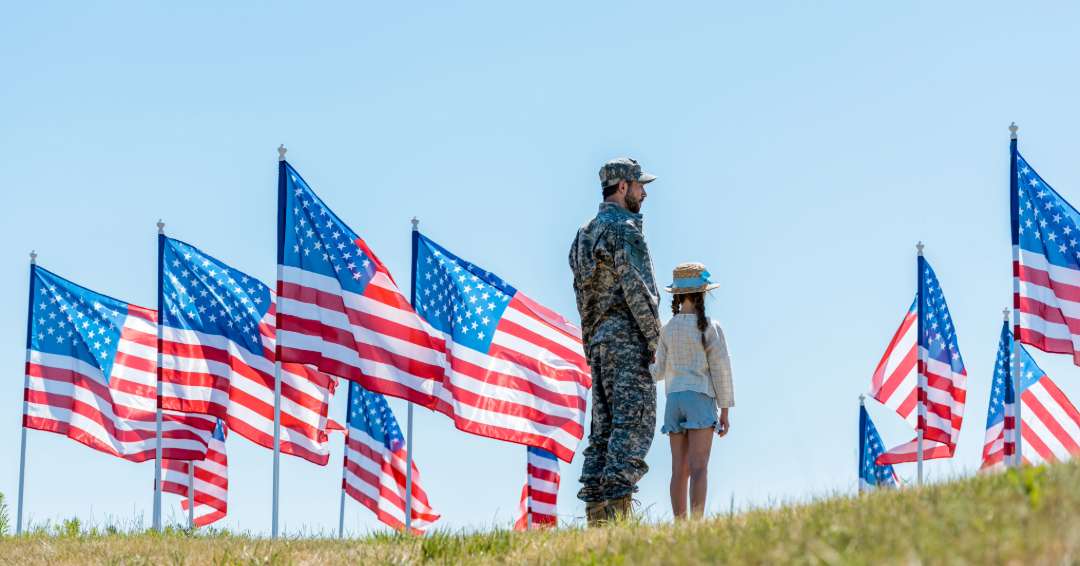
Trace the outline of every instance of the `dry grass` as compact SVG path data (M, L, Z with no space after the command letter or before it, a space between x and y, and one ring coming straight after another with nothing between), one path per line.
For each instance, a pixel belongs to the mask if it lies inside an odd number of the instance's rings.
M1070 464L987 477L969 478L900 493L881 493L866 497L834 496L799 505L784 505L682 524L654 524L642 519L597 530L566 528L547 532L521 533L499 529L467 533L435 532L411 541L399 536L376 536L344 541L314 537L273 540L206 530L194 533L174 529L160 534L138 528L97 530L69 522L59 526L41 526L31 534L0 539L0 564L169 564L173 565L328 564L566 564L570 565L823 564L1074 564L1080 556L1080 465Z

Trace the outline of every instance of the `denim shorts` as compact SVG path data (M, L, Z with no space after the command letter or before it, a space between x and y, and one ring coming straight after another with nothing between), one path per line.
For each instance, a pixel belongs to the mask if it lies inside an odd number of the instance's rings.
M717 428L719 423L716 399L705 394L693 391L682 391L667 395L664 419L664 424L661 430L663 434L683 433L685 429L694 429Z

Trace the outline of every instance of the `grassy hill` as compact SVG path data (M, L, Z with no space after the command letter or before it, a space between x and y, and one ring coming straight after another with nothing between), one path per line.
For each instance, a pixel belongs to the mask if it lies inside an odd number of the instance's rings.
M162 534L137 530L102 532L70 522L18 537L0 538L0 564L167 564L172 565L335 564L456 564L479 565L512 564L621 565L772 564L976 564L1074 564L1080 560L1080 464L1066 464L993 476L971 478L900 492L822 498L805 504L787 505L677 524L640 520L596 530L568 529L529 533L500 530L467 533L435 532L411 541L399 536L374 536L352 540L297 538L276 541L229 533L172 531Z

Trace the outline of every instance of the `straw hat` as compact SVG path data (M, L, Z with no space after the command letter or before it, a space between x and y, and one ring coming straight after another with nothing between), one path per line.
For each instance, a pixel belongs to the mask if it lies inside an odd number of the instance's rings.
M677 266L673 272L673 283L663 289L673 294L682 294L693 293L712 290L719 287L720 283L712 283L708 278L710 275L705 266L700 263L685 263Z

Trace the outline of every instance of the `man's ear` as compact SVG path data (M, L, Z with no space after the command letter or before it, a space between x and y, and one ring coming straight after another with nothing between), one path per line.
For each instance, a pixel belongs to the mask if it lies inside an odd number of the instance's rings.
M628 191L630 187L630 183L626 181L619 181L619 184L617 192L624 194Z

